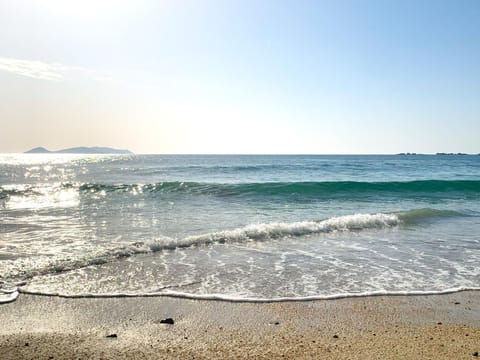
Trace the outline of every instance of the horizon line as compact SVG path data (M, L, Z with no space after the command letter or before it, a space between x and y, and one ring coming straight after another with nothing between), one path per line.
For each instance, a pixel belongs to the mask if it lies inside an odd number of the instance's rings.
M387 153L167 153L169 152L163 153L137 153L129 150L132 154L98 153L59 153L55 152L45 153L10 152L0 152L0 155L117 155L121 156L130 155L156 155L179 156L423 156L421 155L428 156L478 156L480 153L452 152L437 152L433 153L411 152Z

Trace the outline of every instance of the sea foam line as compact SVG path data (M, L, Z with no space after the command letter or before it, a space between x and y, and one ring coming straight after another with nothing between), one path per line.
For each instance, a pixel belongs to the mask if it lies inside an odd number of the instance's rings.
M4 295L0 294L0 304L4 304L8 303L13 302L17 299L19 295L19 291L17 290L14 291L10 293L4 293L7 295Z
M98 299L105 298L133 298L156 297L162 297L177 298L193 300L220 301L240 303L267 303L290 302L329 300L386 296L390 297L395 296L422 296L443 295L469 291L480 291L480 287L458 287L440 290L424 291L390 291L382 290L358 293L340 293L328 295L317 295L298 297L259 298L251 297L239 297L221 294L194 294L181 292L171 291L147 293L109 293L95 294L91 293L75 294L52 293L22 289L18 289L18 293L37 296L55 297L71 299L88 298Z
M3 304L12 302L16 300L19 295L19 291L18 287L15 287L7 289L3 287L5 283L1 282L0 283L0 304Z

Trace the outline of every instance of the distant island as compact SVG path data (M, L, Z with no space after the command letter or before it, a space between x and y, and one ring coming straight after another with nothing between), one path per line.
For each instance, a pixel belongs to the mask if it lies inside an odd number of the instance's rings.
M439 152L441 153L436 153L436 155L450 155L448 156L455 155L469 155L465 153L447 153Z
M27 154L133 154L131 151L123 149L117 149L106 147L76 147L64 149L56 151L51 151L43 147L37 147L25 152Z
M459 153L451 153L437 152L437 153L433 155L443 156L447 156L445 155L452 156L458 156L469 155L473 155L475 154ZM421 154L406 152L408 153L399 153L395 155L428 155L426 154ZM480 154L480 153L478 154L479 156Z

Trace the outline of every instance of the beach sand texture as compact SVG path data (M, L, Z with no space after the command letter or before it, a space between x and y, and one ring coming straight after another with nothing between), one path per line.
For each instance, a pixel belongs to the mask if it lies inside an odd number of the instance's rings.
M215 358L234 359L252 358L259 359L297 358L326 359L476 359L480 350L480 293L474 290L445 295L417 296L381 296L333 300L273 303L234 303L222 301L203 301L163 297L141 298L68 299L52 297L21 295L16 302L0 305L0 359L159 359L166 358L199 359ZM160 321L171 317L175 324L164 324Z

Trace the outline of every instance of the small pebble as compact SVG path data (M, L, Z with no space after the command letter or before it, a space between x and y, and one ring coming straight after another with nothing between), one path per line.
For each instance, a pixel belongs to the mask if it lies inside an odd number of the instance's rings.
M168 318L160 320L160 323L163 324L168 324L172 325L174 324L174 320L171 318Z
M333 335L333 338L337 339L338 337L339 339L338 335Z
M472 354L474 357L478 357L479 355L478 351L477 351Z
M117 334L115 332L114 334L110 334L105 337L109 338L117 338Z

